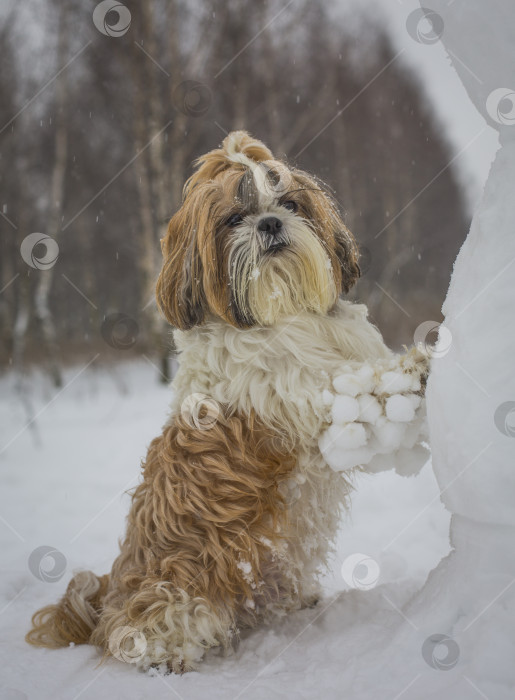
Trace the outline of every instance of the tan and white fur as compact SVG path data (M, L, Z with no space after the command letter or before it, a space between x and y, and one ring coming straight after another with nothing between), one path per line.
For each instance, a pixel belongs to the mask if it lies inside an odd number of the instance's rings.
M318 449L318 438L330 420L321 395L343 361L381 360L392 356L375 327L367 319L366 307L340 299L359 277L357 248L325 186L313 177L274 158L265 145L241 131L231 133L220 148L203 155L185 186L182 206L170 222L168 232L162 242L163 266L157 285L157 302L172 325L181 364L173 383L174 395L171 414L160 436L151 443L143 468L142 480L133 494L126 535L110 574L99 577L88 571L74 576L62 601L36 613L27 640L36 645L54 647L77 643L97 644L106 653L146 668L158 665L180 673L195 668L209 647L230 648L237 639L239 631L317 602L319 573L326 564L338 523L351 489L350 476L330 470Z

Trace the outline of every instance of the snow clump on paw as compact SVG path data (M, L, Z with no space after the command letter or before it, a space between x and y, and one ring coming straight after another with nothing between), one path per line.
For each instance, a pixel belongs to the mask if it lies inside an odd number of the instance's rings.
M366 444L367 440L367 434L364 425L360 423L349 423L344 426L333 424L326 430L322 437L324 444L325 450L332 449L346 450L347 449L356 449Z
M360 407L358 401L353 397L346 395L337 395L334 399L332 406L332 415L333 423L340 425L354 421L358 418L360 411Z
M326 464L336 471L342 471L369 464L374 465L372 472L388 468L397 468L397 462L409 460L408 451L415 448L423 437L425 412L423 398L418 394L428 370L428 357L418 348L413 348L404 355L374 361L350 362L341 366L333 378L331 391L324 389L321 402L327 407L327 420L330 424L320 437L319 447ZM405 451L401 460L401 451Z
M364 394L357 397L357 401L359 406L359 421L374 425L383 413L382 406L376 397L370 394Z
M399 394L395 394L386 399L385 409L386 415L389 420L395 422L410 422L415 417L415 409L410 397Z
M398 371L387 371L383 373L379 382L377 390L378 393L387 394L396 394L412 390L411 389L412 381L412 376L401 371L397 370Z
M348 374L342 374L336 377L333 381L333 386L337 393L354 397L361 392L361 386L358 377L350 373Z
M401 445L406 428L405 424L401 423L395 423L382 416L375 425L373 429L374 436L376 437L382 448L386 451L393 451L398 449ZM380 448L378 452L382 451Z

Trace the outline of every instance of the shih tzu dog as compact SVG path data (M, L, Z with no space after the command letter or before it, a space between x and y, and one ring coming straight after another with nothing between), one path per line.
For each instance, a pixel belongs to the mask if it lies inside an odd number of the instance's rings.
M151 442L143 467L141 484L134 491L121 551L109 574L98 576L86 571L75 574L62 600L35 613L27 641L50 648L86 642L103 648L105 653L146 668L157 667L181 673L195 668L209 647L231 648L241 630L316 603L320 591L317 577L328 558L341 513L350 492L352 470L329 466L320 442L336 417L333 379L345 372L352 386L354 368L367 367L364 390L350 388L342 404L350 450L360 448L357 468L369 461L362 448L385 433L385 372L403 386L395 392L418 407L427 371L427 358L416 349L397 357L386 347L378 330L368 321L366 307L339 299L359 279L358 248L324 185L310 175L275 159L267 147L244 131L230 133L220 148L203 155L185 186L182 206L172 219L162 243L163 265L157 284L157 302L174 330L181 365L175 378L172 411L161 435ZM363 395L379 406L377 417L371 418ZM409 422L413 413L404 414L392 420Z

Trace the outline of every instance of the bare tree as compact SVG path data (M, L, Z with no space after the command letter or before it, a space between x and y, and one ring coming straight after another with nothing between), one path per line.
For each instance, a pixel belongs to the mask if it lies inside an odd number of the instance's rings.
M27 109L1 137L0 178L3 211L19 226L17 232L0 216L2 252L0 289L19 273L0 298L0 317L14 332L4 334L3 362L9 361L12 349L18 367L24 354L28 362L45 348L54 381L59 381L56 344L65 358L95 348L106 349L99 326L106 309L122 310L139 321L140 331L133 353L142 351L158 358L162 377L169 380L169 359L173 351L170 329L159 316L152 298L161 262L160 242L169 219L181 204L183 186L195 158L220 143L226 130L243 127L299 166L320 176L333 190L358 241L369 250L370 267L351 297L366 302L389 343L410 342L415 325L428 318L437 318L452 263L469 223L446 143L423 99L418 83L395 58L396 53L380 26L366 25L351 35L334 22L328 3L303 1L281 7L270 1L218 0L202 4L178 0L156 0L152 4L125 0L133 19L124 36L108 37L91 23L91 8L77 0L60 1L54 5L59 14L56 37L48 33L48 54L60 68L82 47L91 44L34 104L37 117ZM21 51L19 41L0 46L0 57L9 69L0 74L0 115L4 123L25 104L19 93L36 95L41 78L23 76L10 54ZM62 252L57 269L75 283L75 292L56 270L29 270L18 254L21 239L31 231L43 230L58 241ZM47 227L41 228L42 213L48 205ZM73 33L62 30L73 15ZM199 111L195 98L205 101ZM65 80L71 69L75 80Z
M47 233L56 242L60 235L65 189L65 181L68 147L68 126L67 79L65 70L59 73L55 82L55 137L54 158L51 182ZM47 355L50 373L56 386L62 386L62 378L58 354L58 349L55 325L49 303L49 297L53 279L54 269L52 265L49 269L40 270L35 292L34 306L35 316L39 324ZM68 4L66 0L60 0L58 10L57 66L61 67L65 65L68 54Z

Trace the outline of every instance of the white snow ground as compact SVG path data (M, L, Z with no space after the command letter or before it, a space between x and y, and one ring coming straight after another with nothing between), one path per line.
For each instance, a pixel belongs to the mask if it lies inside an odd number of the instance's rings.
M405 671L412 679L425 672L447 677L449 673L432 669L421 655L422 640L399 609L422 587L428 573L448 552L449 515L441 503L435 479L429 463L416 478L403 478L392 472L361 477L354 497L351 516L343 523L332 568L324 580L325 596L313 610L305 610L265 628L248 632L233 656L208 658L197 672L179 676L153 677L138 672L133 666L114 660L98 668L98 652L89 645L59 650L34 649L24 642L31 614L42 605L55 601L63 592L74 568L90 568L97 573L107 572L117 551L117 539L122 533L129 500L123 492L135 484L147 444L160 430L171 398L170 390L157 384L155 370L144 362L124 362L109 370L92 366L81 373L80 365L66 371L67 387L59 394L38 374L31 379L32 414L38 417L26 430L27 413L15 392L13 375L0 379L0 467L1 471L0 534L3 572L0 585L0 700L65 700L163 698L318 698L399 698L411 698L424 689L424 683L406 688ZM53 546L66 557L66 572L57 582L43 582L28 569L29 554L43 545ZM380 576L376 584L372 561L370 589L350 588L341 576L342 563L355 553L365 553L379 565ZM392 635L404 628L414 636L412 646L402 668L382 668ZM52 559L43 561L44 570L52 569Z

